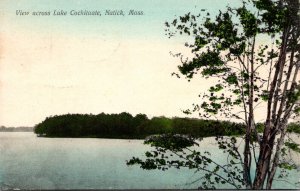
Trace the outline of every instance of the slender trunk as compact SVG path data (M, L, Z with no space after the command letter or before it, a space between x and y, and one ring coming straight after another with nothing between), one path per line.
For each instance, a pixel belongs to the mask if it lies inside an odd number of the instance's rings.
M275 66L276 67L272 81L270 89L267 107L267 117L265 127L263 134L262 144L261 144L258 162L258 164L256 168L256 172L254 181L253 186L254 189L261 189L263 188L266 177L269 171L270 162L275 139L274 126L274 122L271 118L271 114L273 114L272 108L273 99L274 97L274 102L279 100L273 96L276 95L276 87L279 88L280 84L278 86L277 84L282 72L283 72L285 62L286 54L287 43L289 30L288 26L284 31L282 37L282 47L281 47L279 59ZM273 109L277 109L275 104L275 108L273 104Z
M281 101L279 109L277 114L277 118L275 122L275 126L277 127L280 122L281 116L283 112L283 108L284 108L286 104L285 104L287 100L286 99L287 95L287 91L291 76L292 72L293 69L295 64L294 63L294 55L295 51L293 47L293 49L291 55L289 66L285 82L284 87L282 93ZM297 66L294 74L297 75ZM294 83L295 77L295 75L292 83ZM292 86L291 87L292 89Z
M289 118L291 114L291 111L293 107L293 104L288 105L287 103L289 100L286 101L281 101L286 103L286 109L282 122L279 122L279 126L281 131L281 135L278 141L275 154L274 156L273 163L270 173L267 180L267 189L271 189L272 188L272 184L279 162L279 155L281 151L281 149L284 143L284 139L286 134L287 127L287 123ZM299 65L296 65L293 78L292 83L290 90L292 92L295 90L296 86L296 81L299 70ZM290 68L292 64L293 66L293 60L292 58L290 64ZM285 89L286 91L288 81L287 81L285 85ZM287 79L291 78L290 77L290 73L288 73ZM286 97L286 92L285 90L285 96L283 97Z
M252 188L251 169L252 158L251 156L250 145L251 133L254 126L253 121L254 123L254 111L253 107L254 93L254 55L255 39L255 35L253 38L251 53L252 52L251 56L250 65L250 77L249 86L250 84L249 91L249 112L247 126L245 138L244 157L244 178L246 185L247 190Z
M267 179L267 183L266 187L267 189L271 189L274 176L276 172L279 161L279 157L280 151L283 145L286 132L286 125L283 124L283 130L279 139L278 140L278 141L275 154L272 167L268 177Z
M287 121L291 114L291 110L293 106L289 106L282 122L281 124L280 122L281 134L279 139L278 137L278 140L276 150L273 161L272 166L269 173L267 180L267 182L266 189L270 189L272 188L272 184L277 168L279 163L279 159L282 146L283 146L286 133L287 129Z
M251 157L250 144L251 128L252 122L251 117L251 111L250 111L248 119L248 123L246 131L245 139L244 156L244 163L243 161L244 168L243 166L244 174L244 180L246 184L246 188L249 189L253 188L252 187L251 174L250 175L251 167Z

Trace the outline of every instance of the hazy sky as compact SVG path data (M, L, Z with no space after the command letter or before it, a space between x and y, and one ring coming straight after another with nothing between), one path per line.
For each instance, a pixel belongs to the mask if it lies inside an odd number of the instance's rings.
M223 9L228 3L236 5L240 0L222 0L168 1L124 0L120 1L76 0L0 0L0 125L11 126L32 126L42 121L45 117L56 114L75 113L119 113L125 111L135 114L144 113L150 116L184 116L180 110L190 108L191 104L196 102L198 94L210 85L207 81L198 79L191 82L171 76L171 72L176 72L179 60L170 56L169 51L177 52L184 51L184 39L180 38L168 39L164 34L164 22L188 12L198 12L205 7L215 14L219 9ZM20 10L32 12L62 10L69 12L73 10L99 10L103 14L106 9L115 10L123 9L125 14L131 9L143 11L143 16L52 16L17 16L15 11Z

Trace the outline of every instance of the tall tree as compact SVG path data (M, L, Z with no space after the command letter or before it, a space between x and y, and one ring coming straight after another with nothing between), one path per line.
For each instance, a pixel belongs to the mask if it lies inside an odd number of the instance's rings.
M216 115L242 120L245 124L244 147L241 155L236 147L235 138L225 142L223 138L217 138L220 148L230 151L232 157L239 160L243 170L234 169L235 174L223 169L233 179L240 180L236 174L242 173L242 185L249 189L260 189L264 188L271 189L273 180L278 167L290 169L296 166L284 159L285 147L299 152L299 145L286 138L288 120L298 115L300 108L299 102L300 90L299 77L300 59L300 35L299 0L250 0L243 2L242 6L238 8L228 6L226 10L221 11L213 20L205 9L200 15L194 15L190 13L165 23L167 36L172 37L178 35L187 35L193 42L184 44L191 49L193 57L185 58L182 53L172 54L181 59L181 65L178 66L180 73L190 80L198 73L205 78L217 78L218 82L202 95L202 104L194 104L193 110L186 110L185 113L198 112L201 117L209 118ZM182 166L199 168L220 179L238 188L234 180L224 179L216 173L223 166L215 163L218 170L209 172L206 167L199 167L199 160L208 162L204 156L198 153L198 155L187 155L185 159L196 166L190 166L184 163L176 163L177 167ZM170 147L170 142L178 144L168 137L168 144L164 143L166 136L146 141L156 147L160 152L165 153L166 149L178 153L183 148ZM266 116L262 135L258 133L255 113L256 107L261 104L265 107ZM140 164L145 168L151 169L152 165L164 166L164 161L162 164L154 160L143 161L134 157L128 164ZM187 147L195 144L194 140L188 139ZM255 175L251 177L251 169L254 165L256 170ZM194 156L203 157L197 161ZM172 73L179 78L180 74ZM153 156L148 153L149 158Z

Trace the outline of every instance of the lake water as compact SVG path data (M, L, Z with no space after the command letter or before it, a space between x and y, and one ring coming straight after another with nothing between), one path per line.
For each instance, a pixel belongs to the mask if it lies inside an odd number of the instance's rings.
M199 178L199 174L194 174L193 170L183 169L172 169L164 172L159 170L149 171L143 170L136 166L127 166L125 161L134 156L142 157L145 151L151 148L144 145L142 140L101 139L91 138L38 138L35 134L28 132L13 133L7 132L0 132L0 189L16 188L23 189L156 189L154 188L168 189L197 188L198 184L190 184L190 182ZM213 157L221 163L226 160L223 153L218 150L212 138L208 138L201 142L203 150L208 150L212 153ZM300 187L283 182L275 182L275 188L289 188L296 189ZM299 172L293 171L289 179L290 182L298 182L300 177Z

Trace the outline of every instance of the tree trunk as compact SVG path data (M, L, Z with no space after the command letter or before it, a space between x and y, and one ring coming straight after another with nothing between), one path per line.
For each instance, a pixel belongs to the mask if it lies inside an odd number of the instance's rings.
M260 147L260 151L259 155L258 164L256 168L256 172L254 181L253 185L253 189L263 189L264 184L269 171L271 159L277 128L274 126L276 115L275 115L278 102L279 102L278 95L278 90L280 87L282 76L283 71L286 58L286 53L288 37L290 27L287 27L284 31L282 35L282 45L280 51L279 59L275 66L275 70L274 75L272 79L269 95L267 107L267 117L263 134L263 138Z

